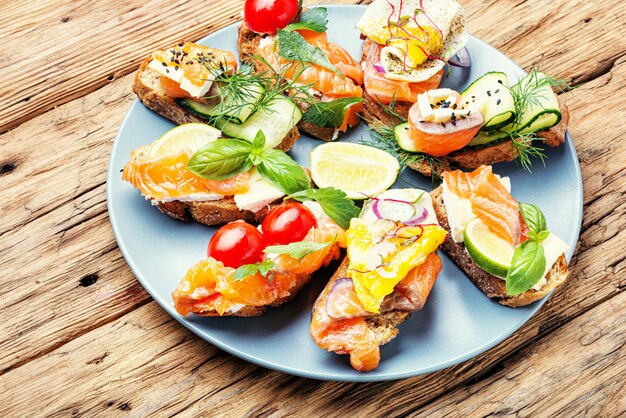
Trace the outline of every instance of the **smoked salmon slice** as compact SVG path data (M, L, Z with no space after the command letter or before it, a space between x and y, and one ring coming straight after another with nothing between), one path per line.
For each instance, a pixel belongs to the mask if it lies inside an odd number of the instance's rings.
M332 281L324 290L315 304L310 330L312 337L319 347L340 354L349 354L352 367L359 371L369 371L374 369L379 365L380 359L379 342L376 335L367 325L366 318L374 315L363 308L358 299L351 279L342 277ZM428 255L424 262L411 270L403 280L397 284L392 294L387 296L381 307L381 312L388 312L394 310L414 311L422 308L442 267L441 260L437 254L433 253Z
M161 200L185 197L198 193L215 193L228 196L246 192L249 186L249 172L243 172L229 179L221 181L207 180L199 177L187 170L187 164L193 153L188 149L184 149L175 155L159 157L147 156L149 146L142 146L131 153L131 159L123 168L122 178L130 183L149 199Z
M465 173L458 170L443 173L443 178L448 189L459 196L470 200L473 213L495 233L514 246L520 242L523 224L520 214L519 204L512 196L492 171L491 166L482 166L471 173Z

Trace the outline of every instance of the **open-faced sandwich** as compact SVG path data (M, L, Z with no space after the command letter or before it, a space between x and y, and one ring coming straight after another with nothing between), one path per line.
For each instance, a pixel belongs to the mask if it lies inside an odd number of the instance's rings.
M176 219L187 220L194 219L202 224L214 225L242 219L250 222L261 221L271 207L281 202L284 196L311 188L308 172L281 150L269 148L262 131L258 131L256 139L252 143L240 139L220 138L220 131L208 125L194 123L177 126L150 145L142 146L132 152L130 160L123 168L122 177L140 191L144 197L163 212Z
M289 202L274 206L258 229L252 225L241 221L231 222L215 232L208 246L208 257L190 268L173 294L175 308L180 314L186 316L192 313L201 316L238 316L247 317L262 315L268 306L276 307L292 299L302 287L308 283L316 271L341 256L340 249L345 247L345 231L324 213L321 205L316 202L307 201L303 203Z
M428 192L416 189L391 189L365 202L360 218L353 218L346 233L347 256L315 302L310 330L314 340L321 348L341 354L349 354L352 367L359 371L368 371L377 367L380 360L380 346L392 340L399 332L396 327L406 320L414 312L422 308L442 267L442 263L436 251L446 236L446 231L438 225L431 198Z
M253 141L259 129L264 132L268 146L287 151L300 136L296 126L302 115L296 103L283 95L284 85L278 83L276 77L256 77L249 66L238 67L235 57L232 53L189 42L183 42L171 48L153 52L142 64L136 74L133 88L138 97L148 108L177 123L204 122L219 128L225 136Z
M247 6L256 2L247 2L244 16L244 21L239 28L238 47L242 61L252 63L258 76L277 75L287 87L283 91L297 102L304 114L297 126L300 130L325 141L333 141L349 128L358 124L363 92L361 85L363 81L363 71L360 65L345 49L329 41L326 35L327 13L325 8L317 7L300 11L295 0L284 2L265 2L257 7ZM285 7L272 13L270 8ZM287 3L294 7L289 9Z
M510 194L511 186L508 178L494 174L490 166L482 166L473 172L452 171L443 173L443 184L431 193L435 211L439 222L450 233L441 247L449 256L486 295L504 305L515 307L523 306L540 299L567 279L568 272L565 254L569 247L558 237L549 231L546 220L540 209L533 205L517 202Z
M364 39L362 62L364 70L364 100L365 118L370 123L377 122L387 126L392 126L407 118L411 107L417 100L419 93L439 87L448 60L464 48L468 39L465 27L465 18L463 8L455 0L375 0L368 7L357 25Z

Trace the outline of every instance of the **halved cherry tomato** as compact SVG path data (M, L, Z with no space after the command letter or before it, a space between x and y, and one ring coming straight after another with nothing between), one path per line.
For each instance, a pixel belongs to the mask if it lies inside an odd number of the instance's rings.
M244 6L244 20L249 29L255 32L260 33L275 34L278 29L282 29L290 23L297 15L299 8L298 0L247 0Z
M288 244L294 242L302 241L312 227L317 227L317 220L311 211L305 205L295 202L288 202L275 207L268 214L262 222L262 231L267 245L282 244Z
M227 267L237 268L245 264L253 264L261 261L264 249L266 245L262 234L254 226L240 220L229 223L217 230L209 242L207 255L221 262Z

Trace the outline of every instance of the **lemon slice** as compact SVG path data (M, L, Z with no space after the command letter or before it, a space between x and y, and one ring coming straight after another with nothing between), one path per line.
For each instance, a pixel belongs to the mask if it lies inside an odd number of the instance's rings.
M502 278L506 277L512 261L514 251L514 247L506 241L495 234L478 218L474 218L466 226L464 233L464 241L466 249L474 262L482 269L491 274Z
M153 156L161 156L172 155L184 148L188 148L195 152L203 146L218 139L221 135L221 131L209 125L202 123L189 123L175 127L164 134L153 143L149 150L148 155Z
M399 171L399 163L393 156L386 152L372 147L352 143L341 142L324 144L315 148L310 155L312 179L319 188L332 187L343 190L350 199L364 199L377 194L389 188L396 181Z

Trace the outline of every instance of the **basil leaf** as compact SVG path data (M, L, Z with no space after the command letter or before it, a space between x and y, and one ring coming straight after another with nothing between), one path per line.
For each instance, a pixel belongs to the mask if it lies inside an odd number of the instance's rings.
M326 242L320 243L308 241L304 241L300 242L295 242L285 245L275 245L266 247L263 251L266 253L279 254L287 254L291 257L300 261L307 255L322 249L331 244L331 242Z
M329 60L324 51L308 43L300 33L283 30L278 30L278 54L287 60L294 61L306 62L321 66L334 72L343 78L345 77Z
M538 234L542 231L547 230L547 223L544 215L540 209L536 206L531 204L524 203L520 203L519 205L521 213L525 223L529 230L534 232Z
M312 200L317 201L328 216L341 227L345 229L349 227L351 219L359 216L360 210L351 199L348 199L343 191L330 187L319 189L310 189L291 194L289 197L302 202Z
M544 230L540 232L537 237L537 241L541 242L548 238L548 237L550 234L551 233L547 230Z
M262 130L259 130L256 135L252 143L252 152L259 153L260 153L264 150L266 141L266 137L263 132Z
M359 97L353 97L349 98L342 98L326 102L316 102L311 105L303 116L301 120L321 127L335 128L341 126L346 112L352 106L363 101L363 99Z
M257 168L260 174L273 186L287 194L310 188L310 181L302 167L298 164L290 157L282 151L274 149L269 149L264 151L260 154L261 160L260 164L257 164Z
M297 22L291 23L283 29L287 31L302 30L309 30L321 33L326 31L328 22L327 13L327 9L323 7L317 7L308 9L301 14Z
M223 139L209 143L200 149L192 156L187 165L188 170L200 177L211 180L223 180L231 178L240 173L247 171L252 167L252 163L248 158L252 149L252 145L247 141L235 139Z
M237 268L234 273L233 278L235 281L239 281L250 275L255 275L258 271L263 277L267 275L271 269L275 267L275 263L269 259L262 262L253 264L245 264Z
M528 240L516 248L514 252L512 262L506 278L506 294L513 296L525 292L531 288L542 278L546 265L546 261L543 247L538 241Z

